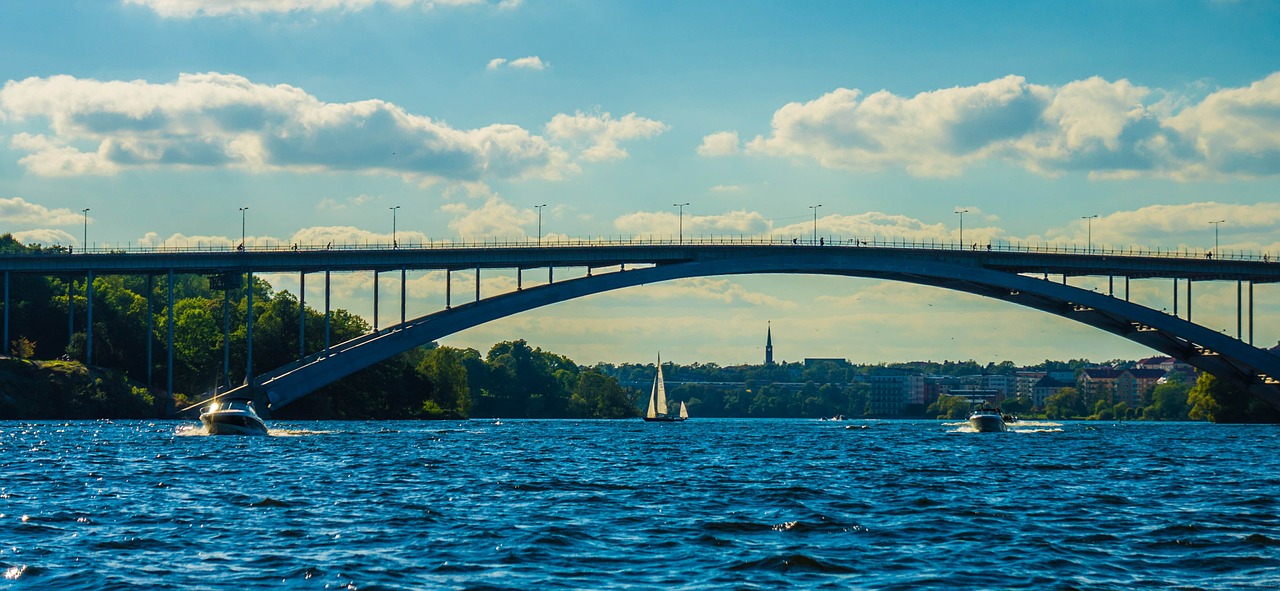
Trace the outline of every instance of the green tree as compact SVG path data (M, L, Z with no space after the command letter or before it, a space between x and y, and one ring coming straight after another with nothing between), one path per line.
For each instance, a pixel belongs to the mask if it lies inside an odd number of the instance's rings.
M970 411L970 406L967 400L963 397L941 394L935 402L928 406L926 413L939 419L962 419L967 417Z
M1052 419L1062 419L1078 417L1085 414L1084 402L1078 390L1073 387L1065 387L1046 398L1045 403L1046 417Z
M1141 410L1143 419L1150 420L1186 420L1188 416L1188 394L1190 390L1190 386L1179 381L1159 384L1153 389L1150 396L1151 402Z
M593 370L589 370L579 373L570 398L570 411L575 417L610 419L637 417L639 414L636 403L631 394L620 385L616 379Z

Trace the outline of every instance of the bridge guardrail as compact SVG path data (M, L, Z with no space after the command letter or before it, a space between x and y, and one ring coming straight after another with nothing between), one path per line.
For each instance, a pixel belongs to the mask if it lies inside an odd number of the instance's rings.
M823 236L818 239L785 236L718 236L712 235L683 238L620 237L518 239L496 239L473 241L442 240L426 242L318 244L306 243L286 244L272 241L240 247L230 244L133 245L106 246L75 249L71 248L32 253L10 253L6 256L45 256L51 254L160 254L226 253L241 251L261 253L375 250L415 250L616 246L782 246L789 245L843 248L888 248L930 250L1008 252L1034 254L1061 254L1107 256L1130 256L1181 259L1215 259L1219 260L1276 262L1277 254L1258 251L1132 246L1118 247L1109 245L1094 247L1075 244L1032 244L1013 241L995 241L988 244L872 236Z

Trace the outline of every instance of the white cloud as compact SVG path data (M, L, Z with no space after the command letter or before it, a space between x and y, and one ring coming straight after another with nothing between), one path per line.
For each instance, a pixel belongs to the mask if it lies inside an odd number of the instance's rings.
M772 224L757 212L739 211L716 215L698 215L686 212L681 220L680 214L674 212L636 212L619 216L614 222L615 228L621 232L641 237L665 238L678 236L682 226L684 237L690 237L705 234L723 235L727 234L756 236L768 233Z
M539 71L547 69L550 65L537 56L529 56L510 60L503 58L496 58L489 61L487 65L486 69L491 70L496 70L500 68L534 70Z
M971 86L942 89L904 97L883 90L867 95L856 89L839 88L809 102L787 104L774 113L770 136L758 136L746 144L747 154L813 160L825 167L858 170L901 168L916 176L954 176L980 161L1003 160L1047 176L1078 170L1099 178L1149 176L1180 180L1220 176L1268 176L1280 174L1280 72L1247 87L1218 90L1199 101L1135 85L1127 80L1109 81L1095 77L1055 87L1033 84L1015 75ZM732 137L713 134L705 139L698 153L706 155L729 153Z
M441 211L454 215L447 225L466 241L488 238L520 238L528 235L524 228L537 223L537 212L531 209L517 208L496 196L489 197L481 207L473 209L465 203L453 203L442 206Z
M31 229L33 230L18 231L12 232L13 237L21 244L62 245L79 244L78 239L67 232L57 229Z
M696 150L699 155L711 157L737 155L740 151L740 141L737 132L730 131L710 134L704 137L702 143Z
M48 225L61 226L86 223L83 212L76 212L66 208L50 209L42 205L28 202L20 197L0 198L0 225L11 227L15 225Z
M350 208L358 208L374 200L374 196L360 195L339 200L327 197L323 199L318 203L317 208L322 210L337 211L341 211Z
M746 187L739 185L716 185L709 188L710 192L721 193L732 193L744 191Z
M557 114L546 127L548 135L553 139L570 142L578 146L585 146L580 155L580 159L590 162L622 159L627 157L628 153L618 146L618 142L655 136L668 130L669 126L662 122L638 116L634 113L630 113L615 121L608 112L589 114L578 111L573 115Z
M521 179L530 178L556 179L576 169L564 150L518 126L498 124L461 131L425 116L410 114L394 104L374 99L350 103L325 103L293 86L256 84L238 75L212 74L182 74L177 81L163 84L79 79L67 76L9 81L0 91L0 106L12 121L48 120L51 135L16 134L10 145L29 154L20 161L33 173L45 175L108 174L131 167L233 167L255 170L387 172L425 181L475 182L483 178ZM614 128L627 125L606 125L602 131L605 143L636 136ZM630 115L626 122L647 121Z
M341 11L352 12L364 10L377 5L385 5L400 9L416 6L427 8L491 4L485 0L122 0L125 5L140 5L163 17L174 18L213 17L230 15L305 12ZM507 9L518 7L522 0L501 0L493 4L500 8Z

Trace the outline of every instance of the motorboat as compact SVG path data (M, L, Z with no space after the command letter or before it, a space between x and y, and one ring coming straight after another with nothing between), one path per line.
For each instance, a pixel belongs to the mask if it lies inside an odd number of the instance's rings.
M968 419L969 424L971 428L978 432L1003 432L1008 430L1004 419L999 409L993 409L985 405L972 411Z
M232 399L228 400L215 400L202 411L199 418L209 434L257 435L267 435L268 431L264 422L255 411L251 401L244 399Z

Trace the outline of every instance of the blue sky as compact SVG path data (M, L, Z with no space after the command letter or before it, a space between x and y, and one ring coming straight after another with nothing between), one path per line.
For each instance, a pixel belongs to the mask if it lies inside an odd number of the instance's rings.
M962 207L967 241L1076 243L1201 248L1213 246L1212 220L1220 220L1222 249L1280 253L1280 5L1270 1L1101 2L671 2L412 0L49 0L0 3L0 228L26 241L84 246L83 208L89 208L88 246L229 245L239 241L242 206L250 244L390 241L393 205L400 241L526 238L537 233L535 205L543 204L543 233L553 237L672 235L679 224L673 203L689 202L683 221L687 235L797 236L811 230L811 205L820 203L819 232L825 235L954 240ZM1149 352L1127 341L1039 313L923 287L836 278L741 277L650 286L558 305L455 335L445 343L484 349L494 341L519 337L582 361L648 361L659 348L674 361L756 362L763 357L763 325L773 320L778 357L837 356L868 362L923 359L1137 358ZM1234 330L1234 286L1203 286L1196 295L1196 320ZM1280 339L1279 291L1260 285L1256 343ZM411 277L411 314L438 308L444 287L437 273ZM357 313L372 315L368 275L342 276L339 301ZM1167 307L1168 285L1143 282L1134 291L1156 308ZM489 293L512 288L513 276L485 277ZM296 278L273 277L278 288L296 289Z

